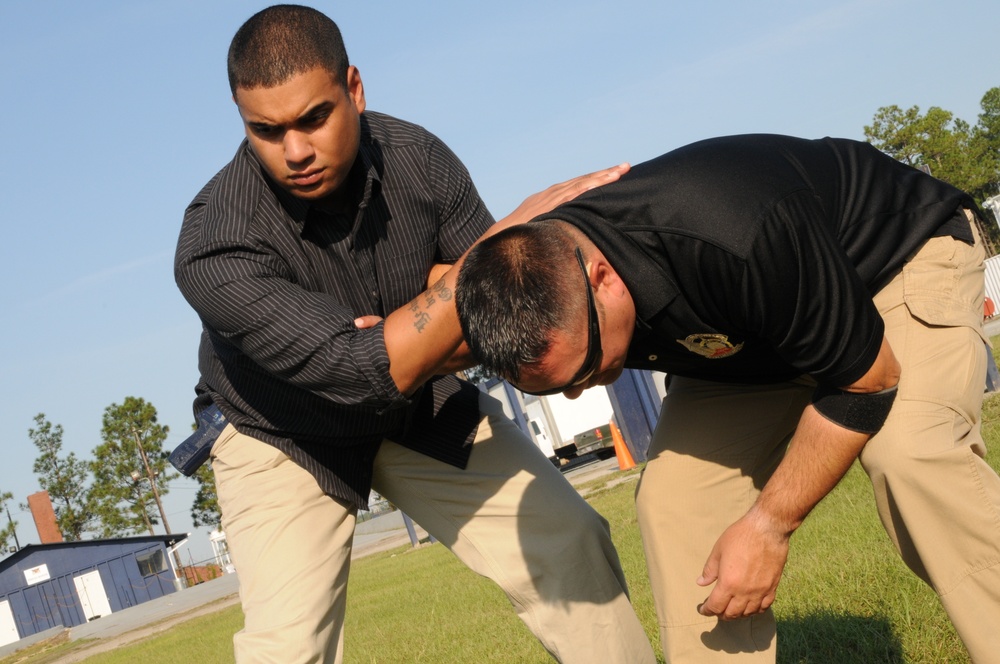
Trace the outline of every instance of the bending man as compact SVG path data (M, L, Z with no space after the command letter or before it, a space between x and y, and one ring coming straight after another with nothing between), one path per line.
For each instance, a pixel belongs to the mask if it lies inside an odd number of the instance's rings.
M618 182L579 197L529 224L506 230L473 249L461 270L457 296L460 321L474 356L526 392L577 395L586 387L611 383L625 367L669 372L668 390L637 493L638 514L668 662L774 661L775 627L771 610L793 532L859 457L872 482L882 523L908 566L936 590L975 662L991 661L996 651L995 625L1000 624L1000 480L983 459L980 419L987 351L982 331L983 251L974 222L975 204L965 193L891 159L866 144L830 138L812 141L773 135L750 135L700 141L635 167Z

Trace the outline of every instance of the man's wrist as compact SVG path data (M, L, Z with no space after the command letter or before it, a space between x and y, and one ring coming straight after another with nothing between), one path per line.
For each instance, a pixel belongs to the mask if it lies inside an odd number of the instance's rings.
M776 510L769 502L763 494L747 513L746 518L761 532L769 534L779 541L787 541L804 520L804 517L789 514L784 510Z

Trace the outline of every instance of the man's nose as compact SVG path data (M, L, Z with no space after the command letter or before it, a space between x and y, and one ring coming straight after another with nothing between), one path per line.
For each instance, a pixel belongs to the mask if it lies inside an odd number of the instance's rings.
M307 134L300 132L292 131L288 131L284 138L284 153L286 161L291 164L301 164L307 161L313 156L314 152L311 143Z

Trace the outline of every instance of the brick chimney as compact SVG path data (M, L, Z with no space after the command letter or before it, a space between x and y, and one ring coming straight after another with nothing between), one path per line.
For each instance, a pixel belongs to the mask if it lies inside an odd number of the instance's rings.
M59 543L64 541L63 537L57 523L50 497L47 491L40 491L28 496L28 504L34 520L41 544Z

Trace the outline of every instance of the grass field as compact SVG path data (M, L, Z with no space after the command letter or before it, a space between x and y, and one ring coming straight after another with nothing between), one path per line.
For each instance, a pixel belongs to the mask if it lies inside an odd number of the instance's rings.
M901 565L879 525L867 479L857 465L818 507L794 537L790 556L775 605L779 638L778 661L783 664L965 664L970 661L934 594ZM350 580L345 652L345 662L370 664L500 662L507 664L552 661L518 620L500 591L462 566L443 546L437 544L375 555L355 562ZM83 660L89 664L172 664L183 661L210 664L233 662L231 638L243 623L239 607L234 607L183 623L162 635ZM658 652L659 641L632 500L636 470L605 477L589 488L588 500L609 520L630 585L636 610ZM984 429L991 466L1000 469L1000 396L989 396L984 407ZM4 659L2 663L44 664L65 661L86 644L69 643L47 649L39 648Z

